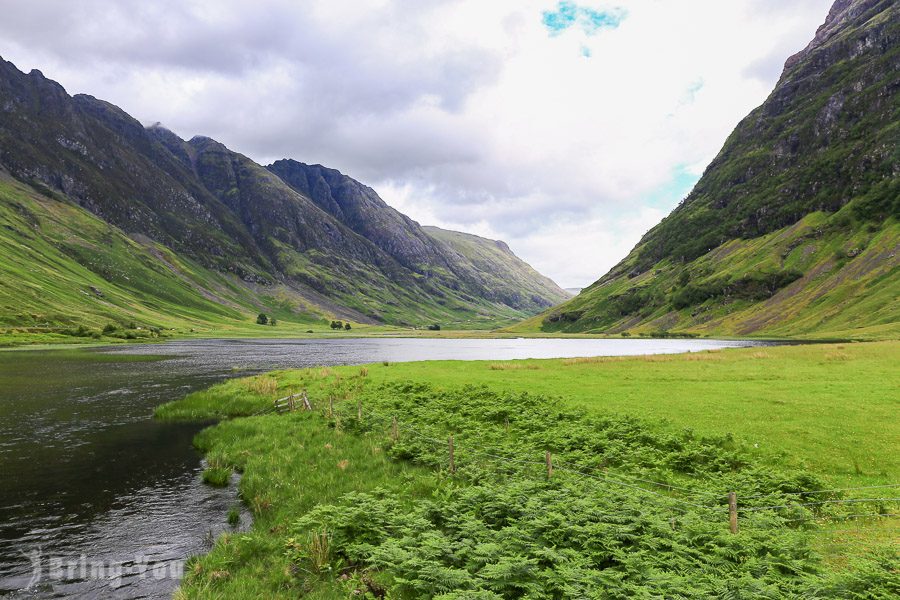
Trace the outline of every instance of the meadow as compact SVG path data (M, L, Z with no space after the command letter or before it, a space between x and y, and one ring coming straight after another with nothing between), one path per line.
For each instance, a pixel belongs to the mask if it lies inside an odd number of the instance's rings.
M900 342L759 348L670 356L536 361L407 363L281 372L225 383L158 409L162 419L222 419L197 437L197 446L207 455L209 483L224 482L232 470L241 471L240 495L256 517L252 530L222 536L209 554L192 561L179 594L183 597L345 597L349 594L385 597L498 598L509 597L755 597L890 598L898 593L897 558L898 467L897 364ZM272 413L273 399L303 389L315 410ZM727 492L737 491L740 532L730 534ZM448 453L453 435L453 465Z

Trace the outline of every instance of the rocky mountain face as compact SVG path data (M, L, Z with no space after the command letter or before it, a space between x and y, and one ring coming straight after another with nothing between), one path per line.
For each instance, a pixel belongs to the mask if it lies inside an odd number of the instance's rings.
M547 330L724 332L741 334L837 332L855 334L868 327L893 327L897 320L897 223L900 211L900 4L892 0L837 0L811 44L787 60L781 79L765 102L740 122L687 198L643 239L621 263L573 300L543 317L540 326Z
M555 301L554 290L517 281L519 296L495 292L478 269L451 248L426 234L415 222L386 205L373 190L333 170L284 159L266 168L208 138L196 137L187 141L158 125L147 128L115 106L86 95L69 96L62 87L36 71L24 75L10 63L0 60L0 168L41 193L74 203L134 237L144 236L211 270L229 274L242 285L255 286L263 294L276 288L303 303L324 306L328 311L363 321L405 324L478 322L482 323L519 318ZM540 298L537 303L519 298Z
M308 165L289 159L282 159L266 167L299 193L309 198L320 208L394 258L407 268L422 274L442 270L453 272L455 257L447 255L447 251L422 231L418 223L387 205L373 189L335 170L318 165Z
M267 167L295 190L307 197L346 226L369 241L411 271L453 289L475 290L481 297L527 312L537 312L562 301L567 297L555 283L535 271L511 252L504 242L485 239L474 235L448 231L433 227L424 227L389 206L370 188L336 170L317 165L308 165L285 158Z

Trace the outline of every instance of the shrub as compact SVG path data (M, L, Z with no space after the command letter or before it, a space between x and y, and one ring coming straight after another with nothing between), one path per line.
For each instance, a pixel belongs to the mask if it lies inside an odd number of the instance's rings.
M260 313L257 318L256 323L262 325L267 325L269 321L268 317L265 313Z
M348 322L344 324L344 330L351 330L351 324Z
M782 288L802 277L803 273L794 269L774 272L764 273L756 273L728 281L722 278L716 279L698 284L689 284L675 292L671 297L671 303L674 308L681 309L691 306L701 304L707 300L719 297L757 301L764 300L773 296Z
M438 324L433 324L428 326L428 330L435 331L439 331L441 330L441 326Z

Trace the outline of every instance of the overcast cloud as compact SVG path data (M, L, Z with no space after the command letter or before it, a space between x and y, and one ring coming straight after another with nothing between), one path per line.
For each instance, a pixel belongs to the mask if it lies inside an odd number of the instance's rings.
M564 2L529 0L416 0L204 1L0 0L0 54L23 70L39 69L73 93L88 93L116 104L147 124L159 121L183 137L206 134L263 163L284 157L335 167L375 188L387 202L419 221L505 239L522 258L564 286L587 286L620 260L689 190L737 122L769 94L787 57L805 46L826 16L832 0L640 0Z

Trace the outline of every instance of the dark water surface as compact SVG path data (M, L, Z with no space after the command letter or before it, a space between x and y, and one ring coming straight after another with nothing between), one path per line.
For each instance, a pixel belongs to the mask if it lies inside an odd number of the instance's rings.
M185 558L205 551L214 536L227 529L226 512L236 504L236 485L216 490L200 483L201 460L190 442L202 425L154 422L151 415L155 406L224 379L278 368L438 359L490 360L668 353L753 345L759 342L701 340L499 339L343 339L321 340L199 340L84 350L0 351L0 598L157 598L171 596Z

